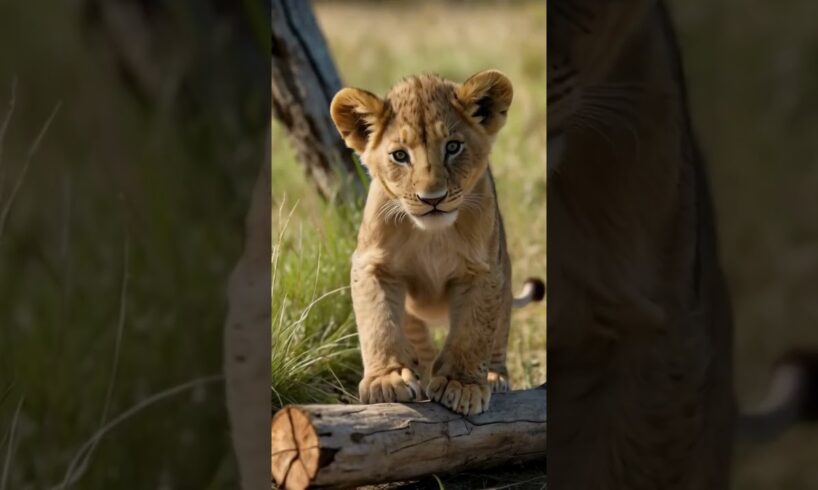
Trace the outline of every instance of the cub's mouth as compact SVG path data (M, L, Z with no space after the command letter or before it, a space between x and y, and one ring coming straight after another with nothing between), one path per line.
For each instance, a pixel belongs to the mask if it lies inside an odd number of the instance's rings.
M448 211L446 211L439 209L435 208L418 216L420 217L445 215L456 211L456 209Z
M458 216L458 209L454 209L447 211L435 208L422 214L410 214L411 220L416 226L422 230L440 230L445 229L454 224Z

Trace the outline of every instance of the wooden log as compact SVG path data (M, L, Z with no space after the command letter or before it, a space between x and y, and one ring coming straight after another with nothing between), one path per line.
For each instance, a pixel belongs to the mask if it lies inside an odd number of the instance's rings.
M546 389L538 388L529 390L493 395L490 410L477 416L461 416L433 402L402 404L397 403L366 405L311 405L287 406L274 415L271 428L272 475L274 483L288 490L302 489L312 486L345 487L394 481L412 480L425 475L453 473L476 468L482 469L510 462L545 460L546 448Z

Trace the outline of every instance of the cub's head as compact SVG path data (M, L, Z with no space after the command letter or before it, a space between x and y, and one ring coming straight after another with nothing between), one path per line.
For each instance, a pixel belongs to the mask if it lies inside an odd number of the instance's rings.
M627 78L639 73L636 69L623 69L623 57L628 46L632 45L635 35L646 32L639 27L644 25L644 19L659 2L655 0L548 0L547 43L547 56L548 60L547 77L548 91L547 104L549 137L556 136L574 125L598 129L611 121L622 120L617 115L629 101L638 86Z
M383 99L369 92L353 88L345 88L338 92L331 103L331 116L347 145L358 153L374 179L378 180L397 206L421 229L444 229L456 221L459 209L468 204L470 194L487 169L489 155L494 138L505 122L513 93L511 82L498 71L490 70L476 74L460 85L433 75L423 75L407 78L391 89Z

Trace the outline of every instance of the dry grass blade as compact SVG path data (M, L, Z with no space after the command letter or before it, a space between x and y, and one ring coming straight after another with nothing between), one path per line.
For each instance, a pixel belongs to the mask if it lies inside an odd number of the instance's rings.
M0 490L5 490L7 485L15 444L15 438L17 426L21 409L24 401L24 397L21 397L15 410L10 429L8 440L6 455L4 462L2 475L0 475Z
M122 340L126 315L127 297L129 278L129 259L130 251L129 238L126 236L123 246L123 260L122 277L120 287L119 308L111 374L107 388L100 420L99 429L103 430L109 412L119 364ZM82 458L81 466L75 470L69 466L69 471L79 475L84 474L100 439L95 439Z
M0 203L2 203L4 184L4 180L5 172L3 168L3 153L6 134L15 110L16 102L17 80L16 75L11 82L11 92L8 109L0 126Z
M5 138L11 120L15 109L16 104L17 78L16 75L11 82L11 93L9 102L9 106L3 119L3 121L0 125L0 167L2 166L3 158L3 153Z
M103 426L81 446L69 465L62 482L56 486L52 490L69 488L77 482L83 475L77 468L87 468L87 464L84 460L91 457L90 450L97 445L102 438L119 425L146 408L176 395L200 386L224 380L223 375L214 375L195 379L159 392L141 401L111 420Z
M18 192L24 180L31 162L34 156L37 152L44 137L55 118L61 107L62 103L58 102L52 111L39 133L30 147L25 160L8 198L0 212L0 240L2 238L6 222Z

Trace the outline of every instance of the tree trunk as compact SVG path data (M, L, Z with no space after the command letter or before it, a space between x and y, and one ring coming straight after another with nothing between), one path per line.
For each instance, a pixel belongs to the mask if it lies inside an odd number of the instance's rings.
M272 0L272 99L274 116L286 129L298 155L299 161L320 194L327 199L340 195L344 198L352 198L362 195L363 187L353 155L346 147L330 117L329 108L333 96L341 87L340 80L328 49L313 14L309 1L297 0Z
M538 388L529 390L493 395L489 411L478 416L466 417L458 415L435 403L356 405L315 405L287 406L274 415L271 429L272 441L271 469L274 482L287 489L302 489L311 486L351 486L414 479L424 475L450 473L477 468L485 468L506 463L546 459L546 389Z

